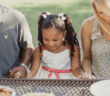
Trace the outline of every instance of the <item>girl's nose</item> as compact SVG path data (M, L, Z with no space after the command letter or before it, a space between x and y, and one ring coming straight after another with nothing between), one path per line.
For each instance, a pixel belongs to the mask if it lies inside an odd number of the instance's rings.
M51 40L49 43L50 46L53 46L54 44L53 40L52 42Z

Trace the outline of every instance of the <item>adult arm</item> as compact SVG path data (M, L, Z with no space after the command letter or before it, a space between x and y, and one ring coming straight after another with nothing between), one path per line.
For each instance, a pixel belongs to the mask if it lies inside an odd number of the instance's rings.
M86 72L88 74L92 75L92 59L91 50L91 46L92 42L91 44L92 29L93 29L92 22L93 17L91 17L87 19L83 22L81 30L81 39L83 54L82 67L85 73Z
M33 48L32 47L28 47L24 49L23 48L21 55L21 62L27 66L28 67L31 61L31 57L33 52ZM25 67L20 65L20 66L13 68L10 73L10 78L14 78L14 74L18 72L20 73L19 78L26 78L27 76L27 71Z
M20 55L21 53L20 57L21 55L20 59L21 63L22 63L28 67L31 61L31 59L34 47L33 48L32 37L30 30L26 19L24 15L21 13L18 18L18 25L17 23L18 27L18 40L19 48L23 50L20 50ZM10 73L10 78L14 78L14 73L15 73L19 72L20 74L19 78L26 78L27 76L27 72L25 67L20 65L19 66L12 69Z

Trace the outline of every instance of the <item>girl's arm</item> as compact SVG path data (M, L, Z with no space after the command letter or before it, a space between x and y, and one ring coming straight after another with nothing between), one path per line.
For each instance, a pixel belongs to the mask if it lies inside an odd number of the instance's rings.
M73 56L71 57L72 65L72 71L75 77L77 77L83 74L83 71L81 67L80 56L80 49L75 43L74 47L75 51L74 53L73 51L74 57Z
M39 46L37 46L34 51L33 53L31 67L30 68L30 72L27 77L28 79L32 78L37 74L40 64L41 59L40 56L41 58L41 53L39 49Z
M83 54L82 67L85 73L86 72L88 74L92 75L92 62L91 47L91 39L93 26L92 21L94 17L91 17L87 19L83 22L81 30L81 40L82 44Z

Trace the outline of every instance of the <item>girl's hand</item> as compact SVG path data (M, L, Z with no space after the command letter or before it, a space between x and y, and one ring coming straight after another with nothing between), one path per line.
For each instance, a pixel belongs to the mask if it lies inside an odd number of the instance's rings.
M83 73L83 74L77 77L77 79L95 79L97 78L93 75L87 74L88 73Z
M19 78L20 76L20 72L16 72L15 74L14 72L14 78Z

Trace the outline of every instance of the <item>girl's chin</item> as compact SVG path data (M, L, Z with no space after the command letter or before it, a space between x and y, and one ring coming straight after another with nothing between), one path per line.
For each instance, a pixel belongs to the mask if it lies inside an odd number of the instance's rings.
M57 48L53 47L48 48L53 51L56 50L56 49Z
M54 49L56 47L49 47L50 49Z
M53 47L49 48L52 50L55 50L55 48Z

